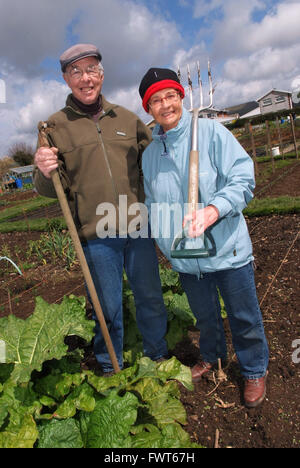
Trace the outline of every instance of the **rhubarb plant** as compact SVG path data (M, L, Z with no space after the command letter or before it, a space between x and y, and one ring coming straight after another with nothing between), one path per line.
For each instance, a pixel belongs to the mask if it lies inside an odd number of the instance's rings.
M61 304L48 304L40 298L36 298L36 308L32 316L24 320L11 316L0 319L0 341L5 342L6 354L5 363L0 364L0 448L169 448L199 447L192 443L184 427L186 423L186 412L180 400L179 382L192 391L191 370L184 366L174 357L158 364L145 357L141 357L129 367L110 377L97 376L94 372L82 368L82 357L83 351L77 348L70 352L65 342L66 337L76 335L88 343L92 340L94 323L85 317L85 299L72 296L64 298Z

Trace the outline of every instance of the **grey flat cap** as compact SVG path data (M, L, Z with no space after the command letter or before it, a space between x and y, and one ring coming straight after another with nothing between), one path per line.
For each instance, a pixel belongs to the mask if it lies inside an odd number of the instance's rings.
M60 57L60 61L62 72L65 72L68 65L80 59L91 56L96 56L101 62L102 57L97 47L91 44L76 44L70 48L65 51Z

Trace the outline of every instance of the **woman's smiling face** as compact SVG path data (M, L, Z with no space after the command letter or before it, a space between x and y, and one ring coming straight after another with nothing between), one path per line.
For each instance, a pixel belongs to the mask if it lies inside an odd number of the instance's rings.
M176 127L182 115L182 99L179 94L178 91L172 88L167 88L153 94L150 99L148 104L149 108L149 112L154 118L158 124L160 124L165 132L171 129Z

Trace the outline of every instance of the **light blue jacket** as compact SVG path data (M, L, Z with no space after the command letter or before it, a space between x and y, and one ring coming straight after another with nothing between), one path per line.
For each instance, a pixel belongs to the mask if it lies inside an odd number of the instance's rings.
M191 138L191 114L184 108L183 113L177 127L161 135L160 125L156 125L153 131L153 140L143 153L142 164L147 207L151 224L152 234L162 252L170 261L176 271L193 274L199 277L202 272L212 272L225 269L241 267L253 260L252 246L247 227L242 211L252 199L255 185L253 162L232 134L221 124L211 119L199 119L199 189L201 200L204 206L211 204L217 207L221 217L209 230L215 242L216 254L208 258L194 259L171 259L170 253L172 243L178 227L178 210L183 217L184 204L188 202L188 189L189 157ZM187 240L185 248L199 247L204 244L202 238ZM170 233L166 233L166 225L170 226ZM163 210L172 205L170 212Z

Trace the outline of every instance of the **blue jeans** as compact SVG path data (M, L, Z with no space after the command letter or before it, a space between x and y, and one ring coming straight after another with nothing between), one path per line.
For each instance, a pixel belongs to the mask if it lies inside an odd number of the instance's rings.
M197 320L197 326L200 330L200 352L204 361L212 363L216 362L218 358L226 359L227 351L225 336L217 287L224 301L232 335L232 341L239 363L242 375L248 379L262 378L266 373L268 365L269 355L267 342L265 336L261 313L256 293L256 289L252 262L244 266L237 269L231 269L204 274L202 280L191 274L180 274L181 283L187 295L191 309Z
M123 269L125 268L126 274L135 299L137 324L142 336L145 355L154 360L168 354L167 345L164 337L167 330L167 313L164 304L158 266L158 262L153 240L149 238L116 238L95 239L83 244L83 248L92 276L120 368L123 368L123 316L122 301ZM95 355L104 372L112 371L112 366L98 320L96 320L96 325L94 343L94 349Z

